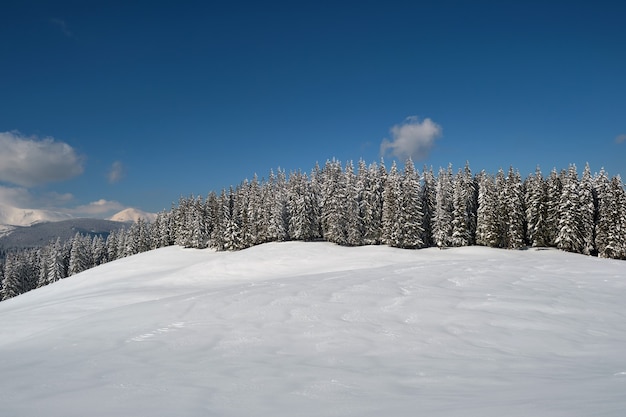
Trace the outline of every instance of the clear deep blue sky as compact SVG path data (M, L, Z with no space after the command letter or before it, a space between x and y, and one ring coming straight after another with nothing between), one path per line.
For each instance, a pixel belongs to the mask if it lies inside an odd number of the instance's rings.
M328 159L379 162L382 145L387 165L412 153L417 165L461 167L468 159L473 170L494 172L512 165L526 177L539 163L544 173L576 163L580 172L587 161L594 172L603 167L612 175L626 175L626 3L615 1L413 1L216 2L208 1L8 1L0 6L0 203L23 207L68 209L77 215L103 216L128 206L154 212L168 207L182 195L205 195L254 176L266 177L271 168L310 170L316 162L322 164Z

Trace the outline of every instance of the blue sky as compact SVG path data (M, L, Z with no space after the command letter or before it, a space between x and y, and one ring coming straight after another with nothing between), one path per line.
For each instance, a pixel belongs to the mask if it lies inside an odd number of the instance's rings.
M626 5L613 1L575 2L435 1L431 2L365 1L302 2L24 1L2 1L0 35L0 203L26 208L53 208L84 216L104 217L129 206L153 212L168 208L182 195L205 195L254 176L266 177L271 169L306 170L329 159L378 162L383 154L387 166L411 153L417 165L462 167L467 159L474 171L516 167L525 177L539 164L544 172L589 162L593 172L603 167L612 175L626 175Z

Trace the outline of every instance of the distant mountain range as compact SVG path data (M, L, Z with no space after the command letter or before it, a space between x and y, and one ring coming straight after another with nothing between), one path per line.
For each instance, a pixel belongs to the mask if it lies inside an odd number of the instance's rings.
M0 204L0 235L11 230L16 226L28 226L42 222L53 222L70 219L73 217L69 214L55 211L32 209L23 209Z
M127 227L131 223L141 218L150 222L156 218L156 214L130 208L120 211L108 219L74 218L66 213L44 210L16 208L0 204L0 250L25 248L42 246L58 238L64 241L73 237L77 232L86 235L101 235L104 239L113 231Z
M15 227L0 237L0 250L6 250L37 247L43 246L59 238L62 242L71 238L77 233L93 236L99 235L106 239L112 231L122 229L128 227L129 223L108 220L83 218L81 219L72 219L53 222L37 223L31 226L19 226Z

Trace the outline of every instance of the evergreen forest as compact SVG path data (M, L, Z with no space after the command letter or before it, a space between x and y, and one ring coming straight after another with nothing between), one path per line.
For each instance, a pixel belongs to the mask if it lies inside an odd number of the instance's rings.
M295 240L307 241L323 240L345 246L382 245L408 249L432 247L446 248L473 245L512 249L532 247L554 247L565 251L614 259L626 259L626 194L620 176L611 177L603 170L593 176L587 164L580 177L575 164L558 172L555 168L545 177L539 168L525 179L512 167L506 172L501 169L494 175L482 171L474 175L468 164L455 172L451 166L434 171L425 167L420 173L409 158L401 168L394 161L388 169L383 162L375 163L327 161L323 167L317 165L309 174L299 171L286 174L285 170L270 171L267 179L252 178L219 193L211 192L204 198L197 196L182 197L168 210L160 212L154 222L137 221L130 227L110 234L107 238L77 234L67 241L56 240L42 247L9 252L0 266L0 299L5 300L104 263L146 251L172 245L199 249L238 250L268 242Z

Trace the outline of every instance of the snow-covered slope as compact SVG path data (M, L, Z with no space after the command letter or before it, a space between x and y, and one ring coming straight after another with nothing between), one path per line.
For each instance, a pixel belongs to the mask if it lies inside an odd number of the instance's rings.
M155 220L157 215L155 213L151 213L136 209L132 208L128 208L119 212L112 216L108 220L120 222L134 222L140 219L140 218L146 221L151 222Z
M510 251L473 247L444 250L430 249L411 251L380 247L345 248L325 243L272 243L232 253L170 247L119 260L0 303L0 392L2 415L13 416L125 416L572 416L622 416L626 407L626 263L548 250Z

